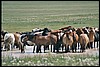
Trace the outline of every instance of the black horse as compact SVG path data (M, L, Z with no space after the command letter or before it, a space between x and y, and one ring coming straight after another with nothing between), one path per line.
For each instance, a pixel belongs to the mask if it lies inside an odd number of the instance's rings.
M97 47L98 49L99 41L99 31L95 31L95 36L94 34L95 38L94 43L94 49L95 47L95 42L97 42Z

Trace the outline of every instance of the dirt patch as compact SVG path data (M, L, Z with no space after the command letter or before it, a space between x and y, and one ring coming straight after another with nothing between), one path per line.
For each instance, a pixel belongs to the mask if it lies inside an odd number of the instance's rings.
M65 56L70 55L70 56L75 55L99 55L99 47L98 49L96 48L92 49L86 49L86 51L82 53L79 52L75 53L70 52L66 53L65 52L53 53L49 51L50 52L42 53L32 53L32 51L27 52L29 51L24 52L26 53L21 53L21 51L17 49L18 50L10 51L3 51L1 52L2 56L8 56L17 57L17 58L29 56L29 57L38 56L36 55L43 56L48 56L50 54L54 56L61 55L67 55Z

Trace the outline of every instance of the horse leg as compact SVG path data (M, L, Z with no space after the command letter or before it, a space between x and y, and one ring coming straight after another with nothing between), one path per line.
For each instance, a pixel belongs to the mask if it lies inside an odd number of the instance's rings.
M62 53L63 51L64 45L62 43Z
M21 53L25 53L24 48L24 44L21 44Z
M82 50L82 44L79 45L81 45L80 52L81 54Z
M19 50L21 50L21 43L19 43L18 46Z
M90 43L88 43L86 47L87 50L89 48L90 50Z
M37 54L39 51L39 45L37 45L36 52Z
M19 45L19 51L21 49L21 45Z
M81 44L81 47L80 52L82 52L83 53L85 49L85 45L83 44Z
M66 46L67 48L66 44L65 46L65 52L68 52L66 50L67 50Z
M10 44L10 50L13 50L15 46L14 43L14 42Z
M38 53L38 45L36 45L36 53Z
M78 41L78 43L78 50L79 48L80 46Z
M69 45L67 47L68 52L70 52Z
M14 44L10 44L10 50L12 51L14 46L12 45Z
M44 44L44 54L45 52L45 48L46 48Z
M72 52L74 52L75 44L72 44L71 49L72 47Z
M53 45L54 47L53 48L53 52L55 52L55 45Z
M75 53L77 49L77 42L75 45Z
M11 50L11 44L9 44L5 47L7 47L7 51Z
M52 51L52 43L51 45L51 53Z
M19 51L21 48L21 42L19 42L18 47L19 45Z
M97 41L97 49L98 47L98 42L100 41Z
M59 48L57 48L57 52L59 52ZM57 44L56 43L56 45L57 45Z
M39 45L39 49L40 53L42 53L41 50L41 45Z
M95 40L94 42L94 49L95 47Z
M90 42L91 50L93 47L93 42Z
M86 51L85 50L85 44L83 44L82 48L82 52Z
M57 52L59 52L59 49L57 49Z
M35 45L33 45L33 54L35 50Z
M48 51L49 49L49 45L45 48L47 48Z
M66 46L65 47L65 52L69 52L69 45L68 45ZM66 48L67 48L67 49L66 50Z

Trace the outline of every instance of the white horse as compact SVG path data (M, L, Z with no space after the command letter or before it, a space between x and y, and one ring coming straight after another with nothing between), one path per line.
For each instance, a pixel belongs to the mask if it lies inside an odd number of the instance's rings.
M38 31L42 29L38 28L34 28L33 30L32 28L32 32L40 32Z
M4 45L3 49L6 48L8 50L12 50L14 47L15 38L13 33L6 33L4 37Z

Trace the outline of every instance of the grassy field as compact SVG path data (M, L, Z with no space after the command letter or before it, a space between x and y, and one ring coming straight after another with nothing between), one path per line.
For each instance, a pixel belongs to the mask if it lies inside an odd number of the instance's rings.
M14 32L18 31L20 32L27 31L31 31L32 29L37 27L42 28L47 27L51 29L58 29L62 27L69 26L67 25L72 25L74 27L79 27L88 26L99 27L99 1L2 1L2 29L5 30L9 31L10 32Z
M49 53L45 56L39 55L38 55L31 57L26 57L28 56L21 58L12 57L10 56L6 57L2 57L2 66L99 66L99 56L97 55L93 56L95 55L69 55L67 56L62 54L60 55L53 55Z

